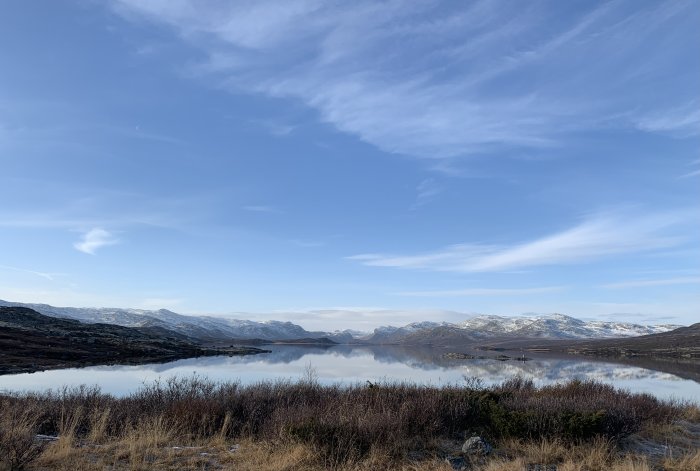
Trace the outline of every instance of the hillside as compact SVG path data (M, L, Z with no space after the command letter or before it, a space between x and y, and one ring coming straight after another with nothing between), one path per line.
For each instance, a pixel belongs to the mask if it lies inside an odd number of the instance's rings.
M516 316L512 317L489 315L476 316L458 324L427 322L413 323L399 328L390 326L380 327L362 340L372 344L455 346L471 344L487 339L491 340L540 339L594 339L638 336L668 331L681 326L675 325L642 325L630 323L599 321L584 321L561 314L532 316Z
M182 358L211 355L260 353L265 351L251 347L205 348L177 333L157 327L132 328L109 324L88 324L73 320L46 316L28 308L18 307L0 307L0 374L27 372L48 369L107 364L136 364L169 361Z
M352 340L352 336L346 332L311 332L294 323L278 321L255 321L225 317L183 315L165 309L151 310L120 308L91 308L57 307L45 304L17 303L0 300L0 306L26 307L47 316L77 320L87 323L103 323L138 328L155 327L167 330L196 341L215 341L236 339L290 340L326 337L339 342Z
M700 322L687 327L682 327L669 332L654 334L632 338L618 339L611 339L576 342L567 350L572 353L621 356L662 356L684 358L700 358Z
M0 300L0 306L26 307L47 316L77 320L88 323L102 323L150 330L199 343L219 344L238 340L270 342L281 341L300 341L304 343L311 339L316 343L325 338L335 343L354 344L459 346L487 339L583 339L630 337L665 332L681 326L675 325L643 325L631 323L603 321L585 321L561 314L518 316L477 315L458 323L426 321L413 322L403 326L382 326L369 333L346 330L337 330L333 332L308 331L298 324L276 320L256 321L226 317L183 315L165 309L151 310L120 308L91 308L57 307L45 304L32 304L14 303Z
M687 327L682 327L666 332L627 338L597 339L552 340L518 339L500 339L482 343L477 347L485 349L509 350L513 349L544 352L564 353L613 357L658 357L686 359L700 358L700 322Z

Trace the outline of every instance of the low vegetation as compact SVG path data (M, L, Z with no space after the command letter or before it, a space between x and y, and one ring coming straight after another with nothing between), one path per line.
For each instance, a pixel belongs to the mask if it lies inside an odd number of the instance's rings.
M235 383L217 383L198 377L151 383L127 397L116 398L89 387L49 392L0 395L0 469L64 469L72 471L98 469L381 469L453 469L444 458L458 453L464 438L479 435L497 446L491 456L464 461L471 469L492 470L548 469L567 470L648 470L661 462L667 470L700 469L700 455L697 451L700 414L695 406L664 402L648 395L627 393L599 383L574 381L564 384L538 388L526 380L516 379L485 389L476 380L444 388L401 383L346 386L318 384L311 373L300 382L268 382L245 386ZM645 452L645 446L685 434L686 446L673 449L675 454Z

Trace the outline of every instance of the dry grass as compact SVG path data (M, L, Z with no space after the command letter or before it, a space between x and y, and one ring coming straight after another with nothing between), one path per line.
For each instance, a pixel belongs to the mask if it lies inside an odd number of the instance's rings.
M241 471L306 471L326 469L335 469L339 471L366 471L389 468L408 471L446 471L450 468L441 459L428 459L419 463L397 462L386 456L369 456L360 461L347 463L329 468L311 446L287 442L255 442L247 440L237 445L234 451L215 443L189 447L181 447L176 449L171 446L149 449L140 447L136 455L128 439L114 442L102 447L75 447L70 454L62 454L59 461L49 447L45 453L34 465L32 469L40 470L79 471L94 471L106 469L121 470L218 469L226 470L233 469Z
M667 471L700 471L700 448L693 453L688 453L676 458L669 457L663 461L663 468Z
M655 471L649 465L646 458L642 456L631 457L627 456L620 457L615 455L602 453L594 447L587 454L581 450L563 449L557 453L567 456L563 460L555 461L533 461L525 457L517 457L510 460L496 459L479 468L478 471L523 471L536 464L550 466L556 466L556 471Z
M379 453L369 455L362 459L329 466L312 446L285 441L263 442L246 440L239 442L232 452L231 445L216 441L195 446L173 448L172 444L161 447L133 446L133 436L101 446L77 446L68 451L57 444L50 445L32 468L38 470L95 471L104 469L125 470L210 469L234 469L244 471L310 470L333 469L340 471L366 471L380 469L393 469L411 471L446 471L451 468L440 457L429 457L417 462L395 458ZM559 443L535 443L521 442L525 456L515 456L511 458L497 456L475 467L473 471L522 471L534 464L557 465L557 471L651 471L655 469L644 456L618 456L603 443L575 446L570 446ZM700 452L675 459L667 459L662 463L664 471L700 471ZM60 454L55 453L60 447Z
M574 444L566 443L560 439L520 440L509 440L502 443L500 450L504 455L514 457L509 461L504 459L500 464L496 462L488 464L494 470L500 465L507 469L516 469L521 470L526 468L528 464L555 465L559 471L584 471L607 470L620 460L614 443L599 436L589 441Z
M587 471L606 470L633 471L652 469L644 456L623 456L617 446L620 438L652 428L661 440L670 433L683 438L675 423L686 423L682 431L696 437L695 408L667 403L646 395L636 395L595 383L576 382L539 388L519 379L488 389L473 385L438 388L403 384L343 387L318 385L312 378L298 383L264 383L243 387L235 383L216 384L197 377L152 384L125 398L115 398L88 387L51 393L0 396L0 422L5 425L0 433L0 466L15 469L34 460L31 469L75 471L105 469L174 469L309 470L313 469L366 470L381 469L446 470L445 455L458 453L458 445L467 435L480 434L498 446L498 451L490 460L472 464L483 471L521 470L531 464L557 465L559 471ZM663 456L666 470L696 470L700 455ZM32 440L35 432L60 436L42 451ZM27 455L10 463L8 449L14 446L28 450ZM693 437L684 437L685 443L692 443Z
M683 408L682 417L687 420L696 423L700 423L700 408L696 405L687 405Z
M26 464L34 460L41 452L41 446L35 442L36 418L33 411L14 407L9 401L4 400L0 402L0 470L7 469L11 470L20 469Z
M111 408L108 408L102 411L98 410L93 410L90 415L90 423L89 432L86 438L89 442L98 444L101 443L108 438L108 429L111 413Z

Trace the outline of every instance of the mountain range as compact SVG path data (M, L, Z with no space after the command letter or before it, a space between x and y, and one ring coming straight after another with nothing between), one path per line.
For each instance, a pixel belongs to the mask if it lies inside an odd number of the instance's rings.
M384 326L366 333L349 330L329 332L308 331L293 322L271 321L262 322L224 317L183 315L165 309L155 310L112 308L89 308L57 307L45 304L32 304L0 301L0 306L27 307L47 316L78 320L85 323L97 323L112 324L127 327L162 329L198 341L216 341L236 339L293 340L326 338L338 343L394 344L417 345L447 345L499 338L572 339L592 339L632 337L670 331L682 326L669 324L659 325L646 325L609 321L585 321L561 314L510 317L490 315L479 315L458 323L424 321L401 326Z
M29 308L0 306L0 374L31 372L39 370L109 364L137 364L170 361L182 358L223 355L241 355L268 352L254 347L233 346L222 348L207 347L173 331L159 327L131 327L102 323L87 323L67 318L47 316Z
M643 325L610 321L584 321L561 314L550 314L552 315L510 317L490 315L479 315L457 324L424 322L409 324L403 327L380 327L370 336L365 339L371 344L452 345L477 342L487 339L503 338L556 339L592 339L632 337L670 331L681 326L667 324L663 325Z

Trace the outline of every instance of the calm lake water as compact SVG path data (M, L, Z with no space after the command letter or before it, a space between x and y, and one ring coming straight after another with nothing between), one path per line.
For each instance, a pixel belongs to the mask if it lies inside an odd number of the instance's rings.
M63 386L97 385L105 392L120 396L133 392L145 383L174 376L185 377L195 374L219 381L237 381L243 384L280 379L299 380L311 368L321 383L351 383L406 381L430 385L459 384L471 377L478 377L486 384L498 383L517 375L531 379L538 385L550 384L573 379L594 379L636 392L647 392L664 399L673 398L700 402L700 383L671 373L631 364L624 365L574 357L560 358L534 358L529 361L500 361L493 359L453 360L442 357L446 350L391 347L362 347L336 346L328 348L301 346L271 346L272 353L237 357L222 356L185 359L167 363L132 366L102 366L0 376L0 390L8 391L57 389ZM693 377L682 373L682 367L673 370L682 376ZM480 352L477 354L493 357L495 353Z

